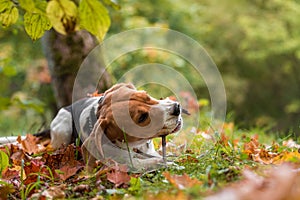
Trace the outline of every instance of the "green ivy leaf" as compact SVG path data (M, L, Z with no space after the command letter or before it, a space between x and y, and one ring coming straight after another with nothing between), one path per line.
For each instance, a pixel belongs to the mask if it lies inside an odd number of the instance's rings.
M48 3L46 11L49 18L52 24L54 29L58 32L62 34L66 34L74 31L78 29L77 22L77 7L75 3L70 0L53 0Z
M50 20L45 16L38 13L32 13L26 12L24 16L24 22L25 30L30 37L34 40L38 39L43 36L44 32L52 27Z
M107 10L103 5L102 3L96 0L82 0L79 5L79 9L80 17L79 15L80 21L80 26L96 36L99 41L102 41L110 26L110 18Z
M19 14L18 10L11 1L5 0L0 0L0 21L4 27L7 27L15 23L16 23L17 20L19 16Z
M0 177L2 173L2 172L5 168L9 166L9 158L7 154L5 152L1 151L0 152Z

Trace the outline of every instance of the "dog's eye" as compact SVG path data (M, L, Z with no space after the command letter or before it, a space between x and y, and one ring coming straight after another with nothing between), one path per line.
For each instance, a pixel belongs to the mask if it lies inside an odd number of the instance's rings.
M148 118L149 114L148 113L145 113L141 114L138 120L138 123L142 123Z

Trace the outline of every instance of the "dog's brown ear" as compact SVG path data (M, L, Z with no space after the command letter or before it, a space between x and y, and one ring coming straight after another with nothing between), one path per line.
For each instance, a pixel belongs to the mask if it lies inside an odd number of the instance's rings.
M86 139L82 145L82 150L83 158L86 163L88 167L88 169L93 169L95 166L95 162L96 160L104 157L104 155L102 147L102 138L105 132L107 126L107 122L106 119L99 119L94 126L94 127L91 133L87 139Z
M114 91L117 90L122 87L126 87L130 89L136 90L135 86L133 84L129 83L121 83L114 85L114 86L107 90L104 94L105 95Z

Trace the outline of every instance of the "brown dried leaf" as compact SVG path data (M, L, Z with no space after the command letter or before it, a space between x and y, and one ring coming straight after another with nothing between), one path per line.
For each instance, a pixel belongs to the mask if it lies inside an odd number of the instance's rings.
M76 174L79 169L83 168L83 166L79 165L74 165L76 166L70 165L66 165L62 167L58 170L62 172L62 173L59 174L60 179L64 181L71 177L72 176Z
M34 173L41 173L43 172L42 167L44 164L45 163L41 161L36 159L37 160L31 160L30 163L29 163L24 166L24 170L26 175L26 180L25 178L24 184L27 185L37 181L38 176Z
M11 158L12 161L14 165L21 166L21 161L24 160L25 160L26 156L22 150L21 149L20 151L13 153L10 158Z
M50 189L45 190L40 194L38 194L38 193L31 196L32 199L36 198L37 199L64 199L66 195L64 191L66 189L65 186L66 185L58 185L60 186L55 186L48 188Z
M14 178L18 178L20 177L19 173L20 175L20 171L18 170L7 168L2 172L2 179L9 180L13 179Z
M164 172L163 174L168 181L177 188L182 190L183 189L192 187L198 185L202 184L202 182L196 179L192 178L191 178L186 174L185 173L182 175L172 175L168 172Z
M0 187L0 198L1 200L5 200L8 199L7 196L8 198L8 194L10 194L14 192L15 190L12 186L11 184L1 184Z
M191 198L183 191L178 191L177 193L169 192L161 192L157 194L149 193L148 195L148 192L145 196L144 195L145 199L150 200L164 200L168 199L172 200L170 199L179 200L190 200Z
M17 140L22 146L23 151L29 154L34 154L40 152L39 149L38 145L39 139L31 134L27 134L25 139L23 141L20 136L18 136Z
M116 187L120 186L120 185L129 183L130 179L130 177L127 172L128 170L126 165L121 165L115 162L115 166L109 167L112 169L106 173L107 175L107 180L108 180L113 183L114 183Z

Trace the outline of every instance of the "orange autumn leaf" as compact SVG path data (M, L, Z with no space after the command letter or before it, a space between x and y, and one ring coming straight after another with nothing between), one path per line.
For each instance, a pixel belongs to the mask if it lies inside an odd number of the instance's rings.
M144 199L151 200L163 200L167 199L182 200L188 200L190 199L188 195L183 191L179 191L176 193L164 192L156 194L147 193L144 197Z
M275 148L267 148L263 145L261 145L258 141L258 136L256 135L252 137L250 141L244 144L244 151L247 155L248 153L249 159L250 159L256 162L258 162L262 164L271 164L273 163L275 158L278 154L276 151L277 146L274 143L273 146Z
M113 162L114 164L115 165L108 168L112 169L106 173L107 177L107 181L108 180L113 183L114 183L116 187L120 186L120 185L129 183L130 181L130 177L127 172L128 170L126 165L121 165L115 162Z
M203 183L197 179L193 178L191 178L185 173L182 175L172 175L168 172L164 172L163 174L168 181L177 188L179 189L183 189L192 187L197 185L201 185Z
M232 122L228 123L224 123L223 125L223 129L233 131L234 129L234 123Z
M256 134L255 136L251 137L251 138L250 142L245 143L244 146L244 152L248 154L248 155L257 153L256 150L257 150L259 146L258 137Z
M113 183L117 186L119 186L123 184L129 183L130 179L130 177L126 172L118 171L113 171L109 173L107 173L107 180L108 180Z
M296 151L297 152L283 152L276 157L275 158L273 163L276 164L281 164L285 162L295 162L300 163L300 153Z
M90 94L89 92L87 95L89 97L94 97L103 96L103 93L99 93L97 89L95 92L94 90L94 92Z
M34 154L39 152L39 148L38 145L39 139L36 137L30 134L27 134L25 139L23 140L22 141L21 136L18 136L17 140L22 146L23 151L27 152L29 154Z
M2 171L2 179L9 180L16 178L19 178L20 177L19 173L20 175L20 171L18 170L7 168L6 169Z
M64 181L76 174L79 169L83 168L84 167L79 165L79 166L74 165L76 166L68 165L64 165L64 166L59 169L59 171L62 173L59 173L59 175L60 179Z

